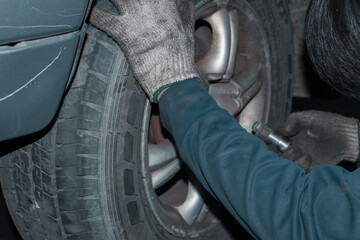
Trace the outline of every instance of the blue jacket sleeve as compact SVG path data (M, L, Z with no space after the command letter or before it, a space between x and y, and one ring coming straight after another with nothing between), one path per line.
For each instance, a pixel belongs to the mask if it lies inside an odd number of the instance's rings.
M237 121L224 110L218 107L216 103L194 78L175 85L164 92L159 102L160 114L163 125L174 137L181 157L192 170L204 187L227 208L230 213L256 238L263 239L360 239L360 171L349 172L340 167L332 166L322 166L316 167L308 174L295 164L290 161L282 159L267 149L266 145L259 139L242 128Z

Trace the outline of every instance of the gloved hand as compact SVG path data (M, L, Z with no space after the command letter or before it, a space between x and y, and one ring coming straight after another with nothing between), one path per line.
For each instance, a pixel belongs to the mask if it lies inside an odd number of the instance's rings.
M92 12L90 18L90 22L96 27L102 30L114 39L120 46L126 57L135 77L139 82L152 101L156 102L157 95L164 89L179 81L198 76L194 62L194 10L193 1L183 0L111 0L118 10L121 15L114 15L102 9L95 7Z
M290 115L282 130L280 131L282 135L290 138L292 142L292 148L279 156L289 159L297 163L306 170L310 170L312 167L323 164L335 165L343 160L347 160L353 162L357 161L359 154L359 129L358 122L356 119L344 117L337 114L311 110L309 111L297 112Z

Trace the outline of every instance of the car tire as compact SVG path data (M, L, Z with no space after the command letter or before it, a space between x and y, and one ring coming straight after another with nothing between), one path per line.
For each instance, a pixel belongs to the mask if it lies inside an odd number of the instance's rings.
M47 129L22 139L29 144L7 154L0 159L1 179L2 188L9 211L17 228L24 239L179 239L237 239L245 233L233 220L206 223L199 231L198 225L187 226L184 222L160 221L168 218L157 209L162 208L161 203L154 204L149 186L149 174L146 170L148 126L152 107L141 88L132 75L125 58L118 45L99 30L89 26L88 34L75 78L67 92L57 118ZM286 4L279 0L235 0L252 8L263 25L270 54L271 95L268 121L270 125L275 126L284 121L289 113L291 105L292 61L293 51L291 25ZM197 9L211 1L196 1ZM250 235L244 235L245 240Z

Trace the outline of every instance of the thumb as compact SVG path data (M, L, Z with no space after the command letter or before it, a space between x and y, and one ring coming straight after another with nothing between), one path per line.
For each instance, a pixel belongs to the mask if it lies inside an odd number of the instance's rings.
M104 31L108 35L112 37L114 37L114 33L120 31L121 33L121 29L114 31L116 26L117 29L118 28L122 26L119 22L120 20L120 16L115 15L108 12L100 8L95 6L92 11L90 15L90 23L97 28Z
M177 5L180 17L182 22L185 29L185 30L189 36L193 35L195 30L194 29L194 3L193 1L185 0L177 0Z
M279 133L287 137L291 137L298 134L300 131L302 127L298 117L298 114L294 113L293 113L289 116L288 120L285 123L282 128L279 129Z

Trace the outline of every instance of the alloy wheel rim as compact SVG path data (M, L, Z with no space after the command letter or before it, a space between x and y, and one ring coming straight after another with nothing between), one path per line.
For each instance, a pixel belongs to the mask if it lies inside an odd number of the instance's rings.
M270 97L270 68L267 63L269 55L264 36L260 30L260 24L254 21L255 17L247 6L230 5L218 7L210 2L197 7L196 32L196 63L201 72L210 93L219 104L230 112L245 129L251 131L252 124L256 121L266 121L268 116ZM157 191L165 186L184 170L184 165L178 155L174 144L170 138L166 138L163 134L158 116L151 116L150 127L154 126L156 134L150 132L147 146L148 158L146 169L149 188L148 195L150 202L160 206L154 211L163 211L171 219L181 227L191 229L195 226L201 232L213 227L219 223L218 217L212 213L195 180L182 179L182 184L174 183L164 191ZM167 230L180 236L184 236L184 232L180 232L161 219L160 214L155 213L160 223ZM172 201L173 196L169 196L166 191L173 191L177 184L178 201ZM241 44L250 40L254 41L250 44ZM240 12L240 8L247 9ZM258 79L264 79L260 83ZM253 28L253 32L248 30Z

